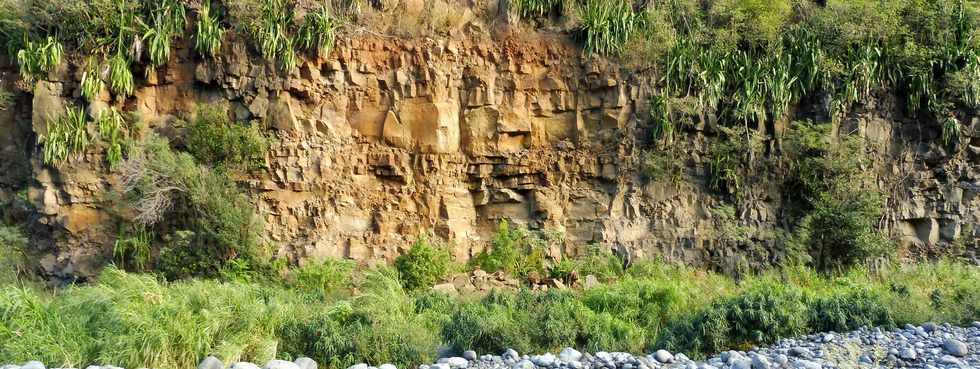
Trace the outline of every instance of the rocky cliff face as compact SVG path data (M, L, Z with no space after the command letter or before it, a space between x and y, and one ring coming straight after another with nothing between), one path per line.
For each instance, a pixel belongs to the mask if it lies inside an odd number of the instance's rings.
M134 113L160 134L180 137L179 117L190 116L197 104L227 104L237 120L261 119L278 138L267 158L268 171L240 180L249 189L266 221L266 238L291 260L331 256L367 261L389 260L406 249L420 232L429 231L451 243L457 258L465 260L481 251L501 219L533 228L563 230L567 241L549 253L577 254L593 243L637 258L656 257L731 270L741 265L763 263L779 257L770 231L784 225L784 207L778 191L763 185L752 187L737 211L742 225L750 227L759 246L747 251L718 242L718 221L710 210L722 201L704 186L707 119L700 119L680 136L686 176L678 183L643 183L636 171L644 139L651 77L600 59L590 59L564 37L523 40L407 40L361 35L342 42L328 57L304 61L288 75L252 54L244 42L231 43L218 61L193 59L186 47L177 49L175 59L138 82L134 97L112 100L107 92L90 110L112 103ZM54 275L91 275L110 257L116 226L109 200L117 180L96 150L58 166L42 165L34 133L43 131L45 117L61 112L65 103L79 103L79 69L68 64L26 93L17 94L17 104L0 115L0 191L3 199L25 198L33 206L31 230L45 270ZM880 223L909 250L940 251L956 239L965 239L974 258L980 226L980 208L980 118L965 121L970 145L958 153L947 153L936 143L937 130L899 115L892 97L884 96L855 109L839 127L868 137L881 187L890 193L887 215Z

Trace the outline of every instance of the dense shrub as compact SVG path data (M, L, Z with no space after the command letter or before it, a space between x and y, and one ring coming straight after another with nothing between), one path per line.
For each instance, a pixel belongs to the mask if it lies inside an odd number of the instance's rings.
M113 245L113 253L114 259L118 266L131 270L140 271L146 271L151 259L151 251L153 234L142 224L137 223L120 227Z
M759 169L759 162L753 159L762 152L762 138L755 132L750 132L746 128L738 129L730 129L722 127L721 134L710 143L708 156L707 171L708 187L717 193L737 199L743 196L743 189L750 185L746 181L754 178Z
M409 290L414 290L430 287L442 280L449 273L451 260L449 251L441 247L431 245L426 237L420 236L408 252L396 258L394 264L398 272L402 285Z
M708 13L708 22L712 30L712 36L720 42L726 42L733 46L737 46L742 41L752 44L765 46L777 41L779 35L792 15L792 6L790 0L718 0L712 1Z
M359 362L373 362L390 363L404 367L434 360L438 343L438 327L432 323L439 321L426 313L416 313L412 299L399 285L396 273L390 270L380 270L369 273L367 282L363 287L367 292L349 302L342 302L315 313L310 321L306 316L297 317L286 322L279 331L283 338L283 351L295 355L307 355L332 368L344 368Z
M860 290L850 293L845 293L824 297L817 298L808 303L809 319L809 328L814 331L828 331L843 332L865 327L879 326L886 327L894 326L895 324L890 312L883 303L879 297L869 290Z
M23 362L27 360L42 360L47 363L78 367L101 362L112 362L127 366L178 367L193 367L204 356L213 353L226 360L242 357L252 358L258 361L271 358L276 352L271 330L286 313L283 306L296 306L296 298L272 289L246 284L229 285L206 281L196 281L178 285L161 284L152 276L129 275L111 268L101 275L97 284L67 290L56 298L35 290L11 287L0 289L0 337L5 343L0 349L0 357L6 362ZM28 336L19 332L31 332Z
M548 275L547 273L548 278L556 279L569 284L578 276L579 263L577 261L570 258L563 258L563 259L550 265L547 269Z
M513 308L496 304L464 304L453 312L446 325L442 329L443 340L455 350L461 352L468 349L478 350L482 352L502 352L508 348L524 351L531 349L530 334L530 327L523 324L515 318L516 312Z
M601 280L611 280L623 275L626 273L624 260L609 250L601 248L597 245L593 245L588 248L587 254L576 258L574 262L579 277L584 277L592 274Z
M517 236L513 235L507 223L504 221L498 225L498 229L487 250L483 250L473 261L474 265L488 272L494 272L498 270L513 271L517 268L518 259L522 256L523 250L519 249Z
M606 311L590 307L586 301L570 291L552 291L545 293L520 292L515 295L496 294L492 293L477 303L464 304L453 312L443 329L443 338L458 351L468 347L489 352L499 352L507 348L523 349L554 350L569 346L584 347L594 351L608 350L636 351L642 349L645 330L632 319L644 313L633 309L628 316L616 315L624 311Z
M30 271L30 260L26 254L28 243L28 239L18 227L7 225L0 223L0 270L5 271L0 274L0 285L14 283L21 278L28 278Z
M504 271L522 278L534 274L540 277L545 276L550 262L545 255L545 249L552 244L561 242L561 235L553 233L532 231L525 228L511 228L506 221L501 221L497 231L488 248L484 250L471 261L472 265L488 272Z
M198 162L231 169L246 170L256 170L265 167L265 157L269 144L269 140L264 133L260 123L254 122L245 125L232 122L224 109L213 106L203 106L198 109L195 117L189 128L185 143L189 152Z
M60 63L64 50L63 46L55 37L48 36L42 41L26 41L23 48L17 52L16 57L21 77L27 81L34 81L43 77Z
M351 275L354 269L354 265L351 261L332 259L327 258L321 261L309 263L296 268L289 272L288 286L309 292L321 294L325 296L334 296L345 291L350 287L352 282Z
M135 148L121 168L125 204L130 214L130 220L150 228L158 235L160 251L156 267L170 279L194 276L217 276L246 277L258 273L268 267L268 258L261 239L262 223L249 199L238 188L237 184L221 171L198 165L190 154L174 152L166 139L150 137Z
M690 320L682 319L669 326L661 342L664 346L685 352L716 352L732 347L745 347L749 345L770 343L779 338L795 336L806 332L808 327L805 312L806 306L801 293L797 290L772 285L765 289L749 291L736 297L714 303L706 309L698 313Z
M836 270L868 261L880 257L890 256L895 250L895 245L878 232L876 223L882 214L883 202L874 192L848 192L823 193L813 204L813 208L801 221L796 230L796 237L793 241L808 250L815 266L824 271Z
M809 1L795 2L783 0L726 0L703 2L682 0L647 6L646 18L651 29L640 34L649 39L664 40L658 54L643 56L660 71L657 99L664 101L692 97L697 99L703 116L723 127L772 127L785 120L793 105L803 102L820 109L816 112L839 120L856 104L883 90L895 93L906 100L907 113L932 122L942 134L943 145L952 146L959 142L963 126L955 111L977 106L980 87L980 44L977 30L978 8L968 2L956 0L930 1L827 1L825 7ZM725 170L729 156L713 155L709 176L714 184L735 183ZM654 132L669 133L669 120L655 118ZM661 104L652 109L655 117L664 116ZM732 142L735 137L722 134L722 143ZM812 104L829 98L829 104ZM752 139L746 134L747 145Z
M876 258L889 256L896 247L877 230L877 222L881 215L883 206L883 197L876 189L870 188L871 179L864 167L865 163L862 142L853 137L845 137L836 144L830 144L829 124L815 125L805 122L795 122L794 133L787 141L786 150L791 174L785 184L789 199L800 209L801 217L787 248L805 250L817 268L825 271L834 270L860 263Z

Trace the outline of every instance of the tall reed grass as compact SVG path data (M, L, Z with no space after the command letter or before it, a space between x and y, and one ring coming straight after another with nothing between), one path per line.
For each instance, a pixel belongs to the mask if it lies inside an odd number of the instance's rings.
M215 355L227 363L238 360L256 361L310 355L328 368L343 368L358 362L414 365L434 360L439 346L498 353L506 347L532 353L569 346L590 350L625 350L638 352L667 347L696 356L723 349L770 342L781 337L817 331L853 329L860 325L891 325L931 321L961 324L980 318L980 268L944 261L878 269L855 268L832 278L804 267L788 267L735 281L713 273L655 262L638 263L615 280L587 290L497 291L484 296L453 297L429 291L407 292L392 268L371 269L351 283L341 282L350 270L328 262L321 272L307 271L287 284L202 281L163 282L149 275L129 274L110 267L92 284L51 291L25 283L5 282L0 289L0 363L39 359L48 364L78 367L102 363L134 367L193 368L205 355Z

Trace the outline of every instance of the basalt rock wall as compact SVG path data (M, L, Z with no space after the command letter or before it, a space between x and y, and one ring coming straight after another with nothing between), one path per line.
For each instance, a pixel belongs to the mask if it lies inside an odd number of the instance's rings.
M723 200L704 185L709 118L699 117L678 137L683 143L684 179L676 183L645 183L636 171L647 135L647 102L654 76L586 55L566 37L494 40L399 39L377 36L345 38L327 57L305 58L289 74L255 55L246 42L229 43L216 61L193 57L186 45L178 46L170 63L138 78L134 95L125 99L105 93L88 108L93 112L111 104L132 112L157 133L180 140L182 118L189 118L200 103L226 105L237 120L261 120L277 138L267 156L267 170L238 179L255 200L257 210L265 219L265 239L292 261L339 256L369 263L390 260L407 249L422 231L447 241L458 259L467 260L485 247L501 220L531 228L563 231L565 242L548 251L552 255L582 253L591 244L639 258L655 257L730 270L740 265L765 263L779 257L772 231L787 224L779 190L767 185L752 186L737 207L739 224L753 229L756 247L747 251L718 242L718 223L711 210ZM79 96L80 68L68 61L45 79L28 87L5 65L3 84L22 87L11 108L0 112L0 196L10 203L21 203L43 270L54 276L89 276L110 260L117 222L110 202L119 181L96 148L79 157L54 166L42 164L35 137L66 104L83 104ZM890 195L882 226L908 250L940 251L957 239L967 239L968 255L977 245L980 217L980 123L975 115L966 120L967 147L953 154L939 146L935 126L902 116L894 97L884 96L860 104L840 125L839 130L867 136L880 186Z

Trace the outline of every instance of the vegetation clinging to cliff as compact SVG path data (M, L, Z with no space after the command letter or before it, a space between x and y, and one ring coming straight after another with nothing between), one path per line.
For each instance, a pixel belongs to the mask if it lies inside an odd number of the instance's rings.
M200 106L189 125L185 143L188 152L200 163L207 163L212 166L236 170L250 171L260 169L265 166L265 157L271 141L266 135L260 122L254 121L243 124L231 121L226 110L222 107L212 106Z
M829 95L831 102L830 115L837 117L854 103L882 89L891 88L907 97L907 113L925 115L942 122L957 107L974 105L969 92L979 87L980 82L963 83L961 74L980 76L972 65L980 53L980 39L977 32L977 8L966 1L947 0L926 3L910 1L878 2L829 1L825 7L809 2L795 2L791 9L794 16L771 17L775 12L764 12L767 16L747 24L739 23L740 17L729 16L730 22L719 22L719 15L727 7L691 14L670 9L656 9L676 15L671 32L677 35L672 48L654 56L653 63L661 65L668 97L694 95L707 102L702 108L706 113L717 114L725 125L748 120L760 125L783 119L788 105L799 101L806 96ZM740 8L751 2L737 2L735 14L748 14L747 19L755 18L752 11ZM782 1L770 1L765 8L777 9ZM957 80L960 86L952 90L944 88ZM868 27L867 17L882 20ZM779 32L747 31L759 27ZM734 37L718 37L728 32Z
M155 234L150 239L160 255L154 260L141 260L143 264L155 262L156 269L171 279L184 278L193 276L239 278L248 279L269 267L269 258L261 240L262 220L256 215L251 201L239 190L237 185L221 170L199 165L190 154L172 151L167 140L151 136L145 139L122 165L121 171L126 221L142 225Z

